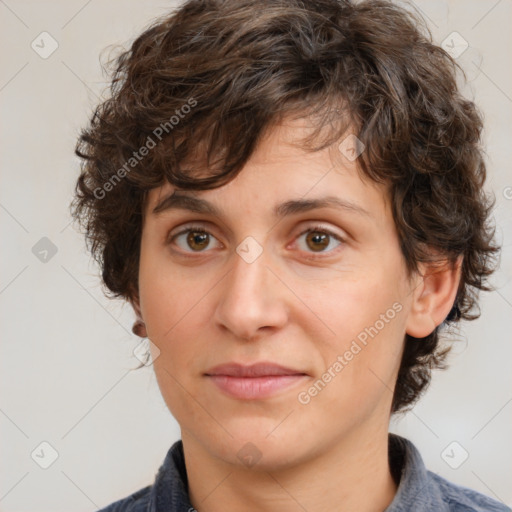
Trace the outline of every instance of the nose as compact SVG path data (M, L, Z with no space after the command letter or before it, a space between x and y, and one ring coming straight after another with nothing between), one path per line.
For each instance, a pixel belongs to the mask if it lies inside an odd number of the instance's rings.
M236 339L252 340L264 333L278 330L287 324L289 314L286 299L286 288L276 275L276 270L270 269L269 260L264 251L258 258L250 263L246 261L235 252L232 257L231 268L219 285L219 300L215 312L215 321L223 329L230 331Z

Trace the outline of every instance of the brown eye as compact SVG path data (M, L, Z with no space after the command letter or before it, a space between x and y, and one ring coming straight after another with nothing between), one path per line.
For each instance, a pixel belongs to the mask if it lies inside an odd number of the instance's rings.
M310 228L299 235L298 240L299 240L298 244L300 249L306 252L327 253L333 252L337 247L343 243L343 239L341 237L330 231L322 228Z
M215 247L214 242L216 242L217 246L221 245L214 236L207 231L200 227L190 227L176 234L170 238L169 242L177 245L182 251L191 253L192 252L205 252L205 250L209 248Z
M306 238L306 242L309 248L316 252L324 250L329 244L329 238L330 238L328 234L316 231L312 231L307 234Z
M209 243L209 234L205 232L195 231L189 231L187 238L187 245L195 251L200 251L207 247Z

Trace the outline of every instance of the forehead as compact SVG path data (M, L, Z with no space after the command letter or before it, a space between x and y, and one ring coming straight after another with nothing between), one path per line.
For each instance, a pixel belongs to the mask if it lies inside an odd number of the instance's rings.
M388 187L374 182L364 175L358 166L357 161L347 157L347 144L344 139L318 151L307 151L301 145L302 140L312 130L306 119L291 120L286 119L268 130L243 168L231 181L220 187L207 190L183 190L167 182L160 187L151 190L147 196L145 215L151 215L160 208L161 203L175 191L175 195L199 197L219 206L212 211L203 213L216 214L228 202L243 204L250 210L272 209L274 214L278 214L278 207L288 200L314 201L323 198L336 198L348 205L354 205L353 210L381 212L389 207L388 200ZM353 145L354 136L350 131L346 135ZM194 168L194 164L188 161L185 168ZM197 166L200 176L205 169Z

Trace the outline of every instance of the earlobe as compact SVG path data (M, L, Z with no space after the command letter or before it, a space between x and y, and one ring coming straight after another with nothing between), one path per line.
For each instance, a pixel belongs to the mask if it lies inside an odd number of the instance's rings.
M447 261L442 264L436 263L422 265L421 271L416 282L416 287L413 291L413 298L411 308L406 326L406 333L416 338L422 338L427 336L446 319L452 308L456 298L461 276L462 255L453 263Z
M142 316L139 299L137 298L128 300L131 304L136 316L136 320L132 328L132 332L136 335L142 338L147 338L147 332L145 324Z

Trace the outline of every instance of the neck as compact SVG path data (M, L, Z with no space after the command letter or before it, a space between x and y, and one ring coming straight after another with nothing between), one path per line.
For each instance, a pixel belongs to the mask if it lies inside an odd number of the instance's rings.
M346 436L327 452L317 454L292 466L267 470L232 465L210 454L190 436L182 434L191 502L199 512L224 512L228 510L267 512L278 510L282 512L295 512L302 509L311 512L330 510L334 509L340 512L372 512L385 509L393 500L397 487L390 473L388 459L388 435L387 427L379 432L369 432L363 436L360 430L352 436Z

